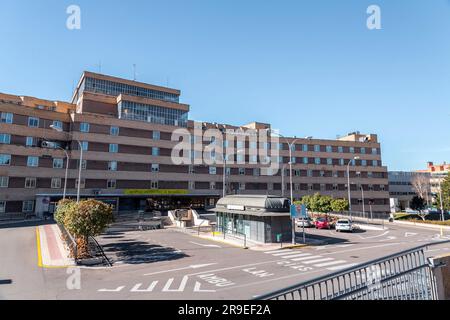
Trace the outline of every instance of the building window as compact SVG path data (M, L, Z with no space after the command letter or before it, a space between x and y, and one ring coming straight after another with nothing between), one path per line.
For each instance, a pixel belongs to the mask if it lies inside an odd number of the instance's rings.
M373 172L368 172L368 174L367 172L368 178L373 178Z
M62 122L58 120L54 120L52 124L52 128L53 127L57 129L62 130L63 128L63 124Z
M307 170L307 176L309 177L313 177L313 170Z
M81 179L80 185L80 189L84 189L85 187L85 179ZM75 188L78 188L78 179L76 179L75 182Z
M119 127L113 126L111 126L110 129L110 135L114 136L118 136L119 134Z
M188 184L188 189L191 190L195 190L195 181L189 181Z
M260 176L260 169L258 168L253 168L253 176Z
M327 153L331 153L332 151L332 146L326 146L326 151Z
M13 115L12 113L2 112L1 111L0 122L0 123L4 123L11 124L13 123Z
M117 165L118 165L117 161L111 161L109 162L108 163L108 171L117 171Z
M160 140L160 131L153 131L153 132L152 136L153 140Z
M60 189L62 184L62 179L60 178L52 178L51 183L51 188L54 189Z
M26 137L26 147L32 147L36 146L34 137Z
M9 177L5 177L3 176L1 177L0 178L0 188L8 188L9 182Z
M374 167L377 167L378 165L378 161L377 160L373 160L372 163Z
M4 133L0 133L0 144L10 144L11 140L11 135L9 134Z
M370 191L374 191L374 186L370 184L369 186L368 184L368 190Z
M28 120L28 127L38 128L39 126L39 118L33 117L29 117Z
M27 161L27 166L30 167L38 167L39 165L39 157L33 156L28 156Z
M216 190L216 182L210 182L210 190Z
M332 159L331 158L327 158L327 165L332 165L333 163Z
M304 144L303 146L302 144L302 151L304 152L308 152L308 145Z
M116 189L116 180L108 180L107 183L107 189Z
M343 147L341 146L339 146L338 149L338 153L343 153L344 151Z
M188 174L195 174L195 167L192 165L191 164L188 168Z
M345 160L343 159L339 159L339 164L340 166L344 166L345 164Z
M386 190L385 185L380 185L380 189L381 191L385 191ZM444 197L444 199L445 199L445 198Z
M245 156L241 154L238 154L236 158L237 158L237 162L240 163L244 163L245 161Z
M85 123L83 122L81 123L80 124L80 131L86 133L88 133L90 131L90 127L89 123Z
M160 148L156 147L152 147L152 156L159 156L160 154Z
M325 191L326 189L326 185L324 184L320 184L320 191Z
M378 153L378 152L377 148L372 148L372 153L373 155L377 155Z
M361 166L367 166L367 160L361 160Z
M320 152L320 145L314 145L314 152Z
M313 184L308 184L308 186L307 187L309 191L313 191L313 188L314 190Z
M325 177L325 171L321 170L320 173L320 177Z
M315 158L315 163L316 165L320 165L321 163L321 159L319 158Z
M36 188L36 178L26 178L25 181L25 188L30 189Z
M109 144L109 152L112 153L117 153L118 151L118 144Z
M209 167L209 174L212 175L216 175L217 173L217 168L215 167Z
M0 201L0 213L5 213L6 211L6 201Z
M154 172L159 172L160 170L160 165L158 164L152 164L151 167L151 171Z
M309 161L308 157L303 157L303 164L308 164L309 162Z
M226 176L230 176L231 174L231 168L227 167L225 171L226 171Z
M239 186L238 184L239 190L245 190L246 188L246 184L242 182L239 182Z
M332 186L333 191L338 191L338 184L333 184L333 188Z
M254 164L258 162L258 156L256 155L252 155L249 157L250 161L250 162Z
M350 153L354 154L355 152L355 148L354 147L350 147Z
M362 154L366 154L366 148L362 147L360 150L361 155Z
M81 145L83 151L88 151L89 147L89 143L87 141L83 141L82 140Z
M87 168L87 160L82 160L81 163L81 168L82 170L86 170ZM78 169L80 165L80 162L78 159L77 165Z
M24 212L30 213L28 212L34 212L34 201L30 200L26 200L28 201L23 201L23 205L22 210Z
M6 166L11 164L11 155L4 154L0 154L0 166Z
M53 161L53 168L56 169L62 169L64 165L64 160L59 158L54 158Z
M292 157L291 160L291 164L296 164L297 160L296 162L296 157Z
M239 168L239 175L245 175L245 168Z
M158 189L159 185L158 181L151 181L151 189Z

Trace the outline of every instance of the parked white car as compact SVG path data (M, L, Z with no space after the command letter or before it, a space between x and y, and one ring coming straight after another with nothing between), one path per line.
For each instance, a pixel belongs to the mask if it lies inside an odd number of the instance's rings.
M296 221L296 223L298 227L302 227L309 228L314 227L314 224L311 218L307 217L308 218L301 217L303 218L298 218Z
M348 219L340 219L336 222L335 227L336 232L344 231L353 232L354 229L353 226L352 222Z

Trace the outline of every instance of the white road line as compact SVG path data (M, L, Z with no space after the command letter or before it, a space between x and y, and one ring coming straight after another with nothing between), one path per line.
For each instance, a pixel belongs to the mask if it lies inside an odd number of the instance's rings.
M285 249L277 249L275 250L266 251L263 253L267 254L271 254L281 252L289 252L294 250L289 249L283 250Z
M216 272L230 270L234 269L243 268L254 266L278 262L281 260L273 260L269 261L266 261L258 263L255 263L237 266L230 267L212 270L207 271L188 274L188 276L193 276Z
M306 261L303 263L307 264L311 264L321 262L330 261L335 259L331 258L321 258L321 259Z
M146 289L140 289L142 285L142 283L139 283L137 284L132 288L130 292L152 292L158 283L158 281L153 281L150 286Z
M197 281L194 287L194 290L192 291L197 292L216 292L216 290L202 290L201 287L201 283Z
M317 258L323 258L320 256L311 256L307 257L299 258L291 259L291 261L300 261L309 260Z
M357 235L362 239L371 239L384 236L385 235L389 233L391 231L387 231L379 235L368 237L362 237L361 235Z
M271 254L274 256L280 256L289 254L293 254L292 253L293 250L286 250L286 251L279 253Z
M344 250L340 251L336 251L331 253L322 253L322 255L326 255L342 253L349 252L365 250L370 249L383 247L388 246L399 245L400 243L396 242L398 243L391 243L379 245L367 247L357 248Z
M115 289L99 289L98 292L119 292L125 288L125 286L121 286Z
M218 264L216 263L211 263L209 264L191 265L191 266L180 268L168 270L165 270L157 272L144 274L144 276L149 276L158 274L167 273L171 272L184 270L189 269L197 269L214 265Z
M316 267L325 267L334 265L339 264L345 263L348 261L342 260L338 260L336 261L335 261L324 263L313 265Z
M186 286L186 284L189 278L188 276L184 276L181 282L179 287L176 289L170 289L171 286L174 280L174 278L170 278L167 282L162 291L163 292L183 292Z
M288 256L284 256L281 258L285 259L289 259L298 257L309 256L312 254L308 253L304 253L302 254L297 254Z
M354 263L353 263L351 264L343 265L332 267L327 268L327 270L334 271L340 270L352 267L358 264Z

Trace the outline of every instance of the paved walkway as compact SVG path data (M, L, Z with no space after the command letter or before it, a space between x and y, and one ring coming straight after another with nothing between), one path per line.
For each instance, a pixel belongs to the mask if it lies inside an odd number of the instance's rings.
M74 266L74 260L69 258L69 253L68 249L63 241L61 237L61 233L59 227L55 224L51 225L47 225L36 227L37 236L38 252L39 266L45 268L52 268Z

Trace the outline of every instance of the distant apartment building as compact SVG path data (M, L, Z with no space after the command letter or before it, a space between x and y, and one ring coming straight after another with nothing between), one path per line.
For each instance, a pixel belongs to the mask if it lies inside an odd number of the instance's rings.
M293 168L293 193L296 200L307 194L319 193L347 199L347 164L350 169L352 210L362 210L362 188L365 203L372 205L373 212L389 213L389 189L387 168L383 165L380 144L376 135L353 133L335 140L308 138L299 139L291 138L281 139L278 144L246 142L237 148L245 149L242 156L238 152L225 168L221 165L189 164L175 164L172 158L172 151L177 142L172 140L174 131L178 129L187 129L192 135L192 144L198 143L194 132L204 132L209 129L271 129L270 125L257 122L242 126L213 123L199 123L189 120L190 105L180 103L181 92L177 90L84 71L70 102L50 101L31 97L0 94L0 213L26 213L52 211L56 202L62 198L66 165L68 164L67 197L75 198L79 185L81 198L95 198L112 204L117 212L151 209L166 210L183 207L204 208L212 207L222 196L224 170L226 194L289 195L289 162ZM261 174L261 166L250 161L250 148L276 149L279 168L273 175ZM294 141L291 160L289 156L289 144ZM82 166L81 178L78 182L78 169ZM201 145L210 144L199 137ZM195 151L188 157L195 158ZM237 161L240 156L244 163ZM80 162L82 148L83 158Z
M431 176L427 173L423 173L403 171L388 171L389 188L389 192L391 199L391 211L395 211L404 210L410 207L410 203L414 196L417 196L417 193L413 186L413 179L418 175L424 175L428 181ZM428 195L424 201L430 202L431 200L430 189Z
M435 164L432 162L428 162L427 165L427 169L423 170L419 170L416 172L420 172L427 173L430 175L430 184L431 192L434 201L439 197L440 187L440 183L442 184L443 180L447 177L450 171L450 165L445 162L442 164Z

